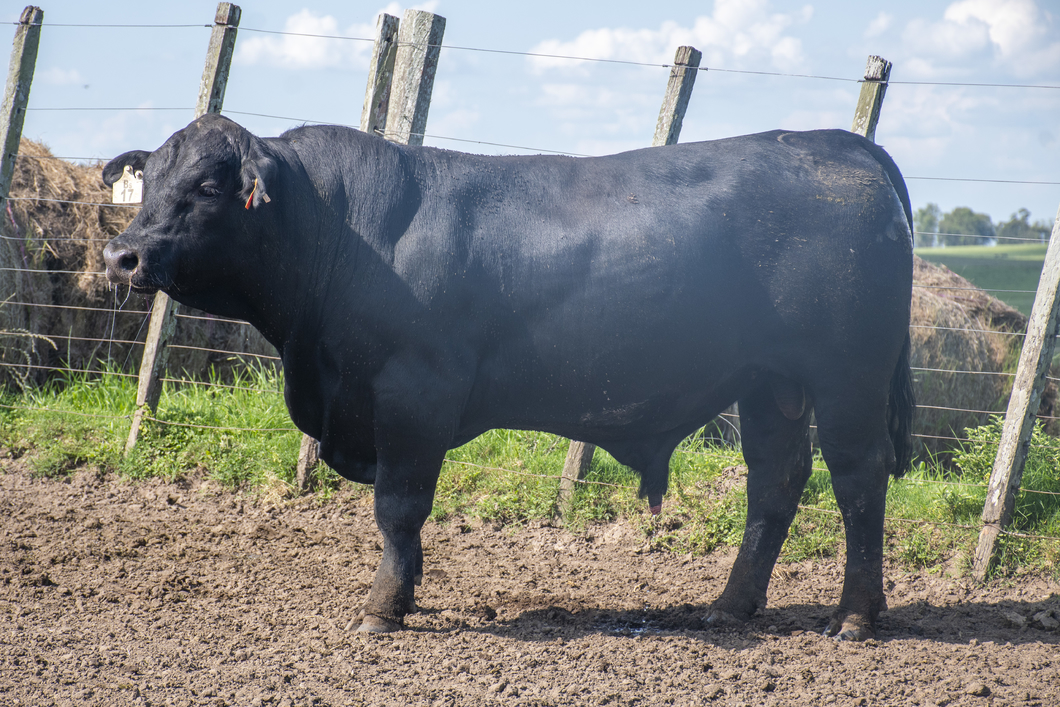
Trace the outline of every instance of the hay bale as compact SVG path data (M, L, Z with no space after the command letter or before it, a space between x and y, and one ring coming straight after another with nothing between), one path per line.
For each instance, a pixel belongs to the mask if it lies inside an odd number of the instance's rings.
M151 298L118 292L104 278L103 246L127 227L137 211L133 208L110 205L110 189L101 182L101 165L78 165L54 157L45 145L23 138L14 173L9 208L4 216L4 247L0 248L0 298L12 298L0 311L0 325L25 328L55 341L55 348L33 339L31 356L42 366L90 370L107 368L134 371L138 368L142 346L135 342L143 342ZM247 324L223 322L209 317L205 320L179 319L174 344L247 354L277 355L274 349ZM222 373L240 364L231 354L173 348L170 355L170 370L201 378L213 367ZM181 307L181 313L207 316L202 312ZM38 380L49 372L38 370Z
M918 368L966 371L970 373L945 373L933 371L913 371L918 405L953 409L945 410L920 407L913 431L926 437L918 438L920 455L937 456L944 464L957 443L945 438L962 437L964 429L984 424L990 416L982 411L1005 411L1013 378L992 373L1014 372L1022 341L1021 335L1026 329L1027 319L1023 314L949 270L914 256L914 285L911 315L912 366ZM1049 382L1038 414L1051 416L1056 402L1056 385Z

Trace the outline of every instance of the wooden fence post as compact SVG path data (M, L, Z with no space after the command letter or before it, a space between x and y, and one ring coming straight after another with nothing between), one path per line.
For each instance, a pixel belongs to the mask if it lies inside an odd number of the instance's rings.
M973 563L973 574L978 581L983 582L994 563L1000 535L1012 517L1045 381L1050 365L1060 325L1058 314L1060 307L1060 209L1053 227L1018 366L1004 421L1003 430L988 486L982 518L983 523Z
M38 50L43 11L36 6L28 6L23 10L15 33L3 103L0 107L0 187L0 209L8 197L19 148Z
M394 80L389 102L385 137L393 142L410 145L422 145L437 66L446 22L445 18L428 12L410 9L406 10L400 24L394 70Z
M143 419L149 410L153 414L157 408L161 392L161 376L165 369L169 351L168 340L176 327L175 312L179 304L160 291L156 295L153 304L150 325L140 366L136 407L125 449L126 454L135 447ZM214 25L209 44L196 110L196 118L208 113L220 113L227 84L241 11L239 6L222 1L217 8Z
M360 130L364 132L379 134L386 129L387 119L398 41L397 37L400 25L399 18L383 13L377 18L377 29L369 71L366 92L361 115Z
M875 133L892 66L892 63L878 56L870 55L867 61L866 69L856 109L851 131L860 134L875 142Z
M661 108L651 146L671 145L677 143L683 124L683 120L699 69L702 56L701 52L690 46L681 46L677 50L670 74L666 92Z
M699 69L702 53L691 46L680 46L676 52L652 142L652 147L677 144L682 127L683 120ZM562 518L568 514L577 480L583 479L589 469L595 450L595 445L575 440L570 443L561 476L557 499L557 511Z

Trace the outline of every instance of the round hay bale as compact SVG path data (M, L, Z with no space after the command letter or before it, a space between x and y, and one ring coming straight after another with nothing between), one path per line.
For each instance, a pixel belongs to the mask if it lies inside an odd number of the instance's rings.
M76 370L119 369L137 371L152 298L117 291L104 277L103 246L127 227L137 209L110 204L111 190L101 182L101 165L79 165L54 157L45 145L23 138L13 178L9 211L5 219L5 248L1 248L0 295L20 304L1 316L11 316L11 326L21 326L54 342L56 347L42 346L42 340L33 340L38 380L52 368L66 367ZM219 321L199 311L181 307L180 312L205 317L179 320L169 360L169 370L201 378L212 369L224 375L234 366L242 366L237 354L277 355L274 349L247 324Z
M911 313L912 367L923 369L914 371L918 411L914 428L920 453L948 463L949 452L957 447L965 429L985 424L991 413L1004 414L1013 381L1012 376L1003 374L1014 372L1027 322L1023 314L944 267L914 257L914 286ZM1056 398L1056 385L1050 382L1043 396L1040 415L1051 416Z
M33 365L39 358L37 351L39 346L48 346L48 341L31 335L30 309L21 303L19 294L32 289L38 290L47 285L46 278L29 271L22 234L10 208L10 202L5 201L4 212L0 218L0 300L0 384L14 384L24 389L35 378Z

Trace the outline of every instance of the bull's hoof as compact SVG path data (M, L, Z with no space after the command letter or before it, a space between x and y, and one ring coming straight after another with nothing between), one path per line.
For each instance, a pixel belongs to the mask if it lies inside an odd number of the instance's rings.
M357 631L359 633L389 633L402 630L403 626L398 622L370 614L366 614L363 618Z
M745 621L730 613L714 607L710 612L703 620L704 626L708 628L729 628L739 626L745 623Z
M858 614L849 614L838 610L830 621L828 626L822 634L827 637L831 637L837 641L864 641L875 638L875 630L873 624L865 616Z

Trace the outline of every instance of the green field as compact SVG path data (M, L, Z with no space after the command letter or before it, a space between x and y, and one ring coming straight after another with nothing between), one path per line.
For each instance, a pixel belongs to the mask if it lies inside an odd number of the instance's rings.
M953 246L942 248L916 248L915 253L929 262L943 265L982 288L991 291L994 296L1029 316L1048 244L1016 245L978 246Z

